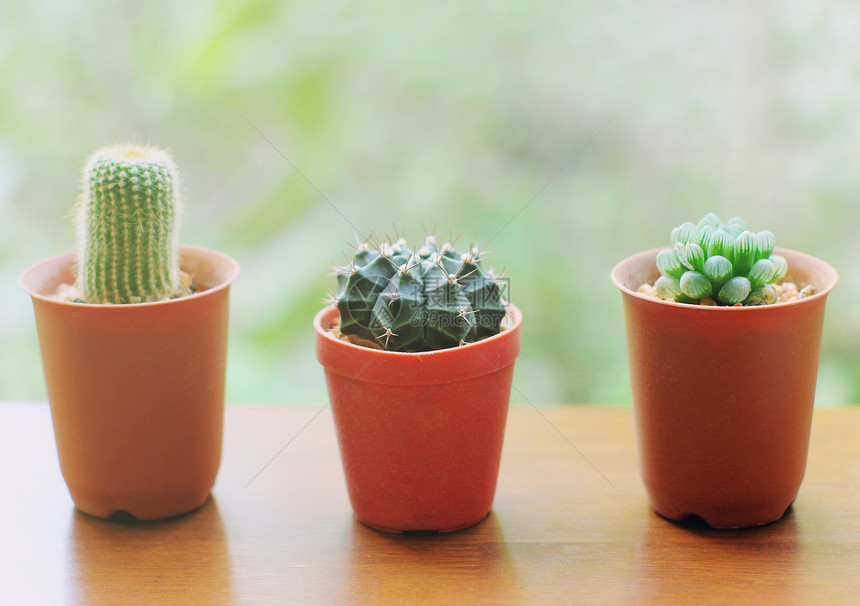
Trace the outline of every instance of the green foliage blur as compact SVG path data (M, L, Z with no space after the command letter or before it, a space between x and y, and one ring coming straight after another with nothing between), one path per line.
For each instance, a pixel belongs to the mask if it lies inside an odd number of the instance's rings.
M131 2L34 0L0 6L0 399L45 399L31 303L17 285L19 272L38 259L73 248L75 234L68 214L80 191L80 172L87 155L105 144L131 142L169 147L183 172L186 202L181 241L220 249L238 258L244 269L233 290L227 400L233 403L317 403L327 401L321 371L314 356L311 320L335 279L326 274L356 232L403 233L414 242L432 227L489 245L493 265L511 278L511 298L524 312L524 349L516 373L512 402L630 404L620 296L608 280L612 265L631 253L664 245L671 227L713 211L724 218L740 213L754 230L771 229L779 246L805 251L833 263L842 279L828 303L817 404L860 403L860 316L850 302L860 285L858 258L860 100L860 8L847 0L823 4L800 0L771 4L700 2L615 3L504 0L476 2L352 2L213 0Z

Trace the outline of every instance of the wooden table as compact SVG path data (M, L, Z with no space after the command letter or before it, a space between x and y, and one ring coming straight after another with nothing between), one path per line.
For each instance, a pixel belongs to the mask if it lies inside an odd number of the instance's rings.
M390 535L370 530L354 520L347 499L330 412L327 407L228 407L222 469L210 502L199 511L171 521L154 523L104 522L75 511L58 469L48 407L44 404L1 403L0 418L0 604L425 604L860 604L860 409L816 410L807 476L794 508L778 523L747 531L719 531L667 522L650 511L637 473L631 410L581 406L512 408L494 510L484 523L459 533Z

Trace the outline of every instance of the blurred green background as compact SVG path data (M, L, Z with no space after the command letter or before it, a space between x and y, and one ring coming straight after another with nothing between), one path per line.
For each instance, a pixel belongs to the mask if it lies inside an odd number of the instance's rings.
M126 142L150 143L171 149L184 174L183 242L221 249L239 259L244 271L233 291L227 401L235 403L325 403L322 372L315 361L310 321L334 279L326 273L355 231L403 232L414 242L424 236L422 224L490 243L493 264L511 277L511 296L524 312L524 349L516 375L513 402L630 404L620 296L609 281L609 271L621 257L666 244L670 227L713 211L725 219L739 213L753 229L771 229L779 245L817 255L837 267L842 281L828 302L817 405L860 403L860 313L851 302L860 285L858 218L860 123L860 9L852 2L789 1L764 5L735 2L539 2L249 1L131 2L34 0L0 7L0 399L45 399L31 303L17 285L18 274L31 262L74 247L70 209L79 193L82 163L101 145Z

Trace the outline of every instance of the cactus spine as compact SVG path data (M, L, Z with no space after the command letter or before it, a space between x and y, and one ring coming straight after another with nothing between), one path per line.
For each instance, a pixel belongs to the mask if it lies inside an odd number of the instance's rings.
M152 147L126 145L103 148L92 155L85 167L82 199L78 207L78 265L77 286L81 299L88 303L136 303L162 300L188 294L181 281L178 259L178 220L180 212L180 201L178 193L178 170L169 153Z
M374 341L385 349L395 351L428 351L463 345L498 333L506 311L495 276L481 266L480 251L473 246L467 253L458 253L449 242L437 248L435 236L428 236L423 246L417 251L410 250L403 239L373 247L367 243L359 244L351 264L337 269L338 289L335 298L340 314L340 329L342 333Z

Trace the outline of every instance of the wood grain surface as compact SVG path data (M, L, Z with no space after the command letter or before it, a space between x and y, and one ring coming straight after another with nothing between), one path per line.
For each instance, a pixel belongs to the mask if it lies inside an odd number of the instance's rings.
M326 407L228 407L222 468L210 502L197 512L165 522L101 521L75 511L60 475L47 405L31 403L1 403L0 418L0 604L772 604L860 604L860 409L816 410L807 476L794 508L778 523L746 531L719 531L667 522L651 512L637 475L631 410L583 406L530 406L511 409L494 511L482 524L459 533L390 535L371 530L353 520L346 493L330 412Z

